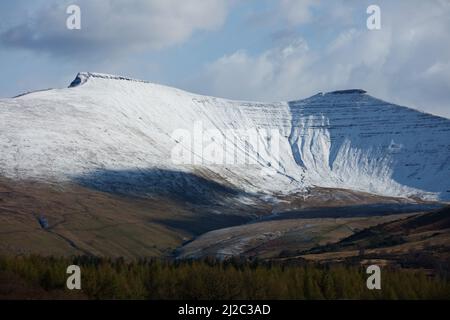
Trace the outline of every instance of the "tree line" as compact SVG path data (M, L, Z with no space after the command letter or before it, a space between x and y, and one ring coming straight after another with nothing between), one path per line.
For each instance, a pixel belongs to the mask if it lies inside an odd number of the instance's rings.
M211 259L188 261L169 261L154 259L146 259L135 261L89 257L79 257L67 258L45 257L31 255L22 257L0 257L0 274L11 274L34 286L49 292L56 291L61 292L63 298L72 294L66 287L67 274L66 270L69 265L75 264L81 267L81 291L84 298L93 299L312 299L448 299L450 295L450 282L448 278L436 275L431 276L422 271L415 271L404 269L382 268L382 290L368 290L366 286L367 275L362 267L342 264L332 265L320 265L309 263L286 264L280 263L252 262L235 259L227 261L219 261Z

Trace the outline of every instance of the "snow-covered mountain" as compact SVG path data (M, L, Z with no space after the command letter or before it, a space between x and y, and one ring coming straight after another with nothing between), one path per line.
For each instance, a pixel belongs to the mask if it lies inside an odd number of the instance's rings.
M0 99L0 176L16 179L35 179L47 181L77 181L84 177L97 177L100 172L110 172L112 183L121 184L114 172L130 173L153 185L170 183L172 187L189 188L199 180L177 181L193 176L234 189L271 196L305 191L312 186L343 188L396 197L416 197L433 200L450 200L450 120L391 104L372 97L361 90L350 90L319 94L300 101L269 103L234 101L199 95L160 85L104 74L80 73L68 88L35 92L10 99ZM224 148L223 158L235 160L221 164L208 161L206 157L208 142ZM211 130L217 135L205 141L195 136L199 125L204 130ZM191 156L191 163L174 162L174 149ZM192 132L190 139L180 139L176 132ZM256 137L249 138L241 132L256 132ZM158 172L174 172L169 177ZM235 159L246 159L247 163L241 163ZM198 138L204 147L198 148ZM147 173L150 169L153 173L150 179Z

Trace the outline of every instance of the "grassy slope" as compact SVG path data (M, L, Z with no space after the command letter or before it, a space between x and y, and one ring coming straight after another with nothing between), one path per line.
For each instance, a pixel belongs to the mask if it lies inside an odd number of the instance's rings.
M378 260L386 264L398 264L405 266L437 269L449 264L450 260L450 206L436 211L414 215L368 228L347 237L331 245L319 246L305 252L300 257L317 261L342 261L343 259Z
M287 219L271 221L264 221L212 231L201 236L192 242L184 246L180 251L180 255L184 257L195 257L225 255L232 253L247 257L274 258L281 256L294 254L318 246L336 242L349 236L360 230L385 222L399 219L409 214L383 216L350 218Z
M168 254L183 242L196 234L232 224L242 223L243 219L224 216L213 219L195 212L184 204L159 198L145 200L125 198L91 190L75 185L53 186L37 182L15 182L0 178L0 254L27 254L31 253L60 256L87 254L116 257L127 257L158 256ZM49 228L45 229L40 226L38 219L43 214L49 223Z
M360 247L369 248L363 242L332 252L307 252L311 248L337 242L369 227L407 217L409 214L378 217L286 219L246 224L251 218L248 213L255 209L236 205L210 207L194 206L188 203L156 197L151 199L127 198L74 185L53 185L37 182L18 182L0 178L0 254L20 255L33 253L42 255L65 256L85 254L89 255L130 258L171 255L174 249L198 236L195 241L187 244L181 251L183 256L212 255L220 251L266 258L289 257L303 255L311 259L328 259L327 253L337 257L357 255ZM330 190L320 190L302 202L293 196L276 204L276 210L316 205L323 196L325 206L342 205L339 201L371 202L390 201L373 196L336 190L334 196ZM437 225L431 224L430 230L424 230L420 235L417 231L407 237L407 242L388 249L404 251L434 245L445 251L449 242L448 232L443 231L434 235ZM45 229L40 226L37 218L43 214L49 223L49 227ZM271 208L262 206L259 213L265 215L270 214ZM395 238L395 229L383 231ZM433 237L426 239L427 232ZM236 214L245 212L247 216ZM383 225L395 226L395 223Z

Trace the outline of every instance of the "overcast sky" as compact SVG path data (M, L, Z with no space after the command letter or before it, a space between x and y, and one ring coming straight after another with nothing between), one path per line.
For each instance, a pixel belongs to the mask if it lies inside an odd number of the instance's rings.
M450 118L450 0L388 0L384 1L346 0L227 0L71 0L0 1L0 97L13 96L26 91L46 88L67 86L79 71L87 71L117 74L170 85L198 93L236 99L253 100L291 100L305 98L316 93L348 88L361 88L382 99ZM81 30L67 30L66 25L68 4L77 4L81 9ZM367 6L375 4L381 8L381 30L368 30L366 26Z

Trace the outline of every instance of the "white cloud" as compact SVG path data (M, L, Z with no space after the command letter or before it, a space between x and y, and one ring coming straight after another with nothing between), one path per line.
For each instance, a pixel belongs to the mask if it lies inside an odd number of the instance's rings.
M370 94L389 101L418 108L436 114L450 117L450 43L448 33L450 29L450 2L438 0L424 2L416 0L412 1L378 1L382 11L382 28L379 32L366 30L364 16L360 28L335 25L336 30L340 30L331 42L322 47L318 46L308 46L304 39L299 37L289 45L277 46L259 54L251 55L242 50L230 55L227 55L208 65L200 81L210 86L204 91L216 95L239 99L263 100L285 100L303 98L321 91L328 91L346 88L360 88L368 90ZM314 19L308 18L310 22L311 27L314 23ZM360 14L365 15L365 9Z
M200 81L204 85L208 86L206 91L216 95L234 98L261 99L276 99L289 93L293 85L284 87L285 83L292 78L299 80L298 74L300 73L309 60L309 49L305 41L298 39L286 46L273 48L257 56L251 56L244 50L238 51L230 55L224 56L207 67L205 73Z
M90 0L79 0L77 1L53 1L44 9L34 14L30 17L24 16L21 23L4 27L0 30L0 42L7 46L29 49L36 51L46 52L58 56L90 56L100 53L118 54L141 49L158 49L184 42L197 30L212 30L220 26L224 23L227 13L227 0L210 0L206 1L196 0L133 0L129 1L115 0L94 1ZM67 6L74 3L81 7L82 29L78 31L67 30L65 21L68 16L66 12Z
M280 5L281 14L286 18L287 22L291 25L298 25L310 22L313 16L312 12L311 12L314 6L318 5L319 0L281 0Z

